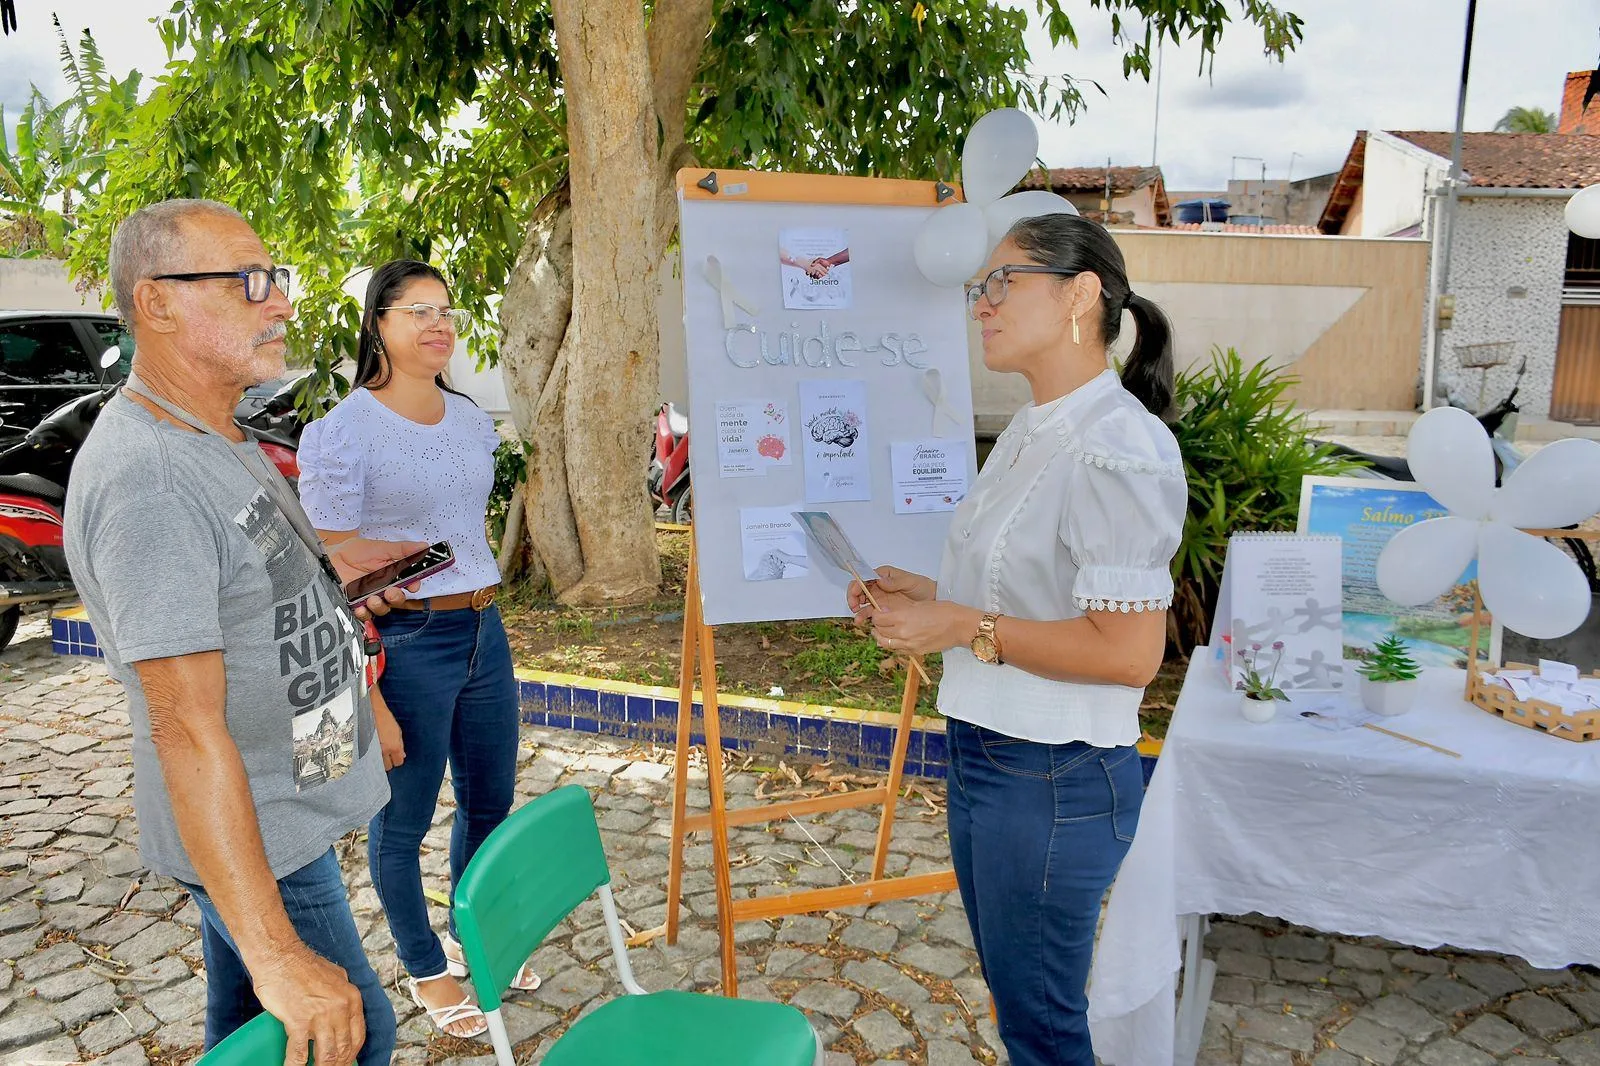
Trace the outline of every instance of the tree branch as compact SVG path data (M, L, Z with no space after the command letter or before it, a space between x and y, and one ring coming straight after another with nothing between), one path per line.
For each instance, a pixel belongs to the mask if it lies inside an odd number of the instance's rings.
M712 25L713 0L657 0L647 32L647 41L655 107L662 131L660 154L663 161L670 161L684 140L688 94L698 71L700 58Z

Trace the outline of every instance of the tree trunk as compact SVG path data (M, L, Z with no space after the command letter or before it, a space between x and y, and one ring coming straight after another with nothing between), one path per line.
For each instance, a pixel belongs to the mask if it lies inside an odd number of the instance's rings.
M548 583L559 596L582 580L585 566L567 483L564 423L568 326L572 308L572 237L569 189L564 180L538 205L504 293L500 315L501 337L499 357L513 420L520 437L529 443L523 501L525 525L529 541L528 576L536 584Z
M529 577L569 603L645 598L659 585L659 564L642 476L650 438L649 418L659 398L658 266L676 223L675 170L695 162L683 139L687 99L711 22L712 0L656 0L648 31L648 70L640 63L642 7L637 0L605 0L585 24L576 1L565 8L556 22L563 56L588 56L581 71L565 67L572 173L537 208L503 296L500 359L514 423L531 448L523 497ZM577 222L592 286L585 289L586 329L575 329L574 199L585 204ZM597 31L616 16L629 25L628 33L614 39ZM570 180L582 180L584 196L574 197ZM658 120L662 143L653 145Z
M649 414L658 397L657 236L659 231L657 127L643 9L639 0L556 0L552 5L566 101L572 217L572 314L554 372L565 374L566 480L583 566L582 578L558 593L568 603L626 602L647 599L658 589L661 575L652 519L642 480Z

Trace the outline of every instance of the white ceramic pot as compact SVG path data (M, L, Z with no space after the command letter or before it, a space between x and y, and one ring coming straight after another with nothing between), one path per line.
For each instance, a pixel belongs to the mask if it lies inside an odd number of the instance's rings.
M1369 712L1384 716L1395 716L1403 714L1412 708L1417 696L1419 680L1399 681L1376 681L1363 677L1360 683L1362 703Z
M1246 720L1255 723L1264 723L1273 719L1277 711L1277 701L1270 699L1256 699L1244 694L1241 698L1240 708L1242 715Z

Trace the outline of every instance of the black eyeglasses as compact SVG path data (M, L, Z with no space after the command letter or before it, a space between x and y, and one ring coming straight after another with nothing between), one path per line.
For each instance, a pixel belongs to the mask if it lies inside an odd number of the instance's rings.
M271 288L274 284L285 297L289 297L290 271L284 267L271 268L259 268L237 271L220 271L173 273L154 276L151 280L195 281L232 278L243 280L246 300L253 303L265 302L269 297Z
M1007 264L992 270L980 283L968 284L965 288L967 312L970 316L975 310L980 295L987 299L991 307L997 306L1005 300L1008 290L1008 276L1013 273L1047 274L1068 277L1074 276L1081 272L1038 265Z

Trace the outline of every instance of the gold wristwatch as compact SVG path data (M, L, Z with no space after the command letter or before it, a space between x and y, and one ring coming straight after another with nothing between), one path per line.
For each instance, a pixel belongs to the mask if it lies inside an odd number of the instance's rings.
M984 615L970 646L975 657L987 664L996 665L1002 662L1000 648L996 632L996 624L999 614L989 613Z

